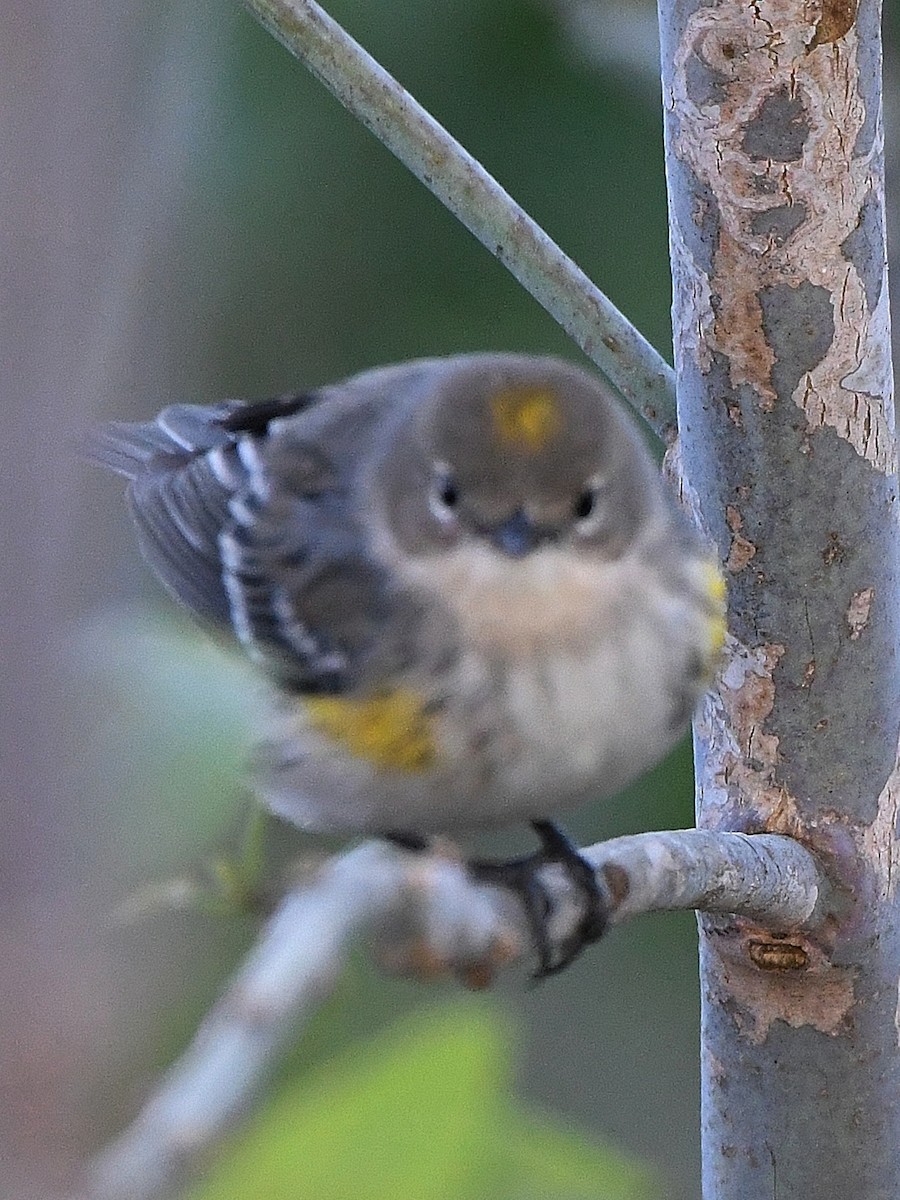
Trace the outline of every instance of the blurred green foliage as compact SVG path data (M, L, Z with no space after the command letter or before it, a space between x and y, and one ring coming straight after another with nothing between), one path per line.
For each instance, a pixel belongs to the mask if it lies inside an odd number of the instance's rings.
M304 1079L285 1084L233 1143L202 1184L191 1191L188 1200L344 1200L351 1195L356 1200L530 1200L646 1200L656 1192L647 1172L615 1152L523 1110L510 1089L510 1033L491 1010L482 1005L452 1006L424 1014L333 1060Z
M124 860L136 878L163 877L180 869L226 836L246 795L245 768L252 741L252 715L261 684L245 660L203 637L193 624L160 609L131 605L101 612L83 631L76 647L84 696L93 718L90 743L98 795L115 797L116 804L91 826L97 836L91 849L100 858L111 854Z
M492 348L543 350L579 357L579 351L495 260L273 40L245 18L225 48L211 99L211 140L196 153L191 206L205 215L184 252L194 297L216 307L209 356L225 393L247 389L251 394L320 382L384 361L426 354ZM428 7L406 0L379 3L339 0L328 8L514 195L667 355L670 342L667 242L660 117L655 93L605 77L575 55L549 5L537 0L448 0Z

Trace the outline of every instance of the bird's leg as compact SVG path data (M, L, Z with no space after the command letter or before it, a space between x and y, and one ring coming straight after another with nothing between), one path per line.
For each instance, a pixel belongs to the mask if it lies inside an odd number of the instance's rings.
M601 937L607 927L608 905L592 867L564 831L551 821L542 820L531 823L541 842L541 849L533 854L505 861L475 860L468 865L475 880L509 888L518 894L523 904L538 954L538 967L534 977L539 979L561 971L573 961L585 947ZM538 874L539 869L550 863L557 863L564 867L570 880L581 896L584 911L577 927L561 946L555 960L547 929L550 901Z
M474 860L468 863L469 872L476 881L508 888L518 895L523 905L538 955L538 967L534 976L537 980L559 972L572 963L585 947L598 940L607 928L608 904L592 867L566 833L555 822L538 820L531 823L541 843L541 849L531 854L508 860ZM539 870L550 862L561 865L580 896L584 912L576 928L560 947L555 958L547 927L551 905L546 889L539 877ZM413 852L425 852L431 848L431 840L421 835L404 832L383 832L384 839L401 848Z

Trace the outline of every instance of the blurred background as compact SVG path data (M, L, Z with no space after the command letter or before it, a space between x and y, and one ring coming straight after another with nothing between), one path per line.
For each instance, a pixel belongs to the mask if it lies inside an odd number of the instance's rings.
M241 778L255 689L246 667L188 625L139 562L119 483L84 466L77 447L100 418L147 418L170 402L265 397L406 357L493 348L582 356L550 319L424 189L231 0L50 4L40 0L6 0L0 44L3 404L0 916L0 1198L42 1200L83 1155L123 1126L184 1043L252 941L257 926L226 903L254 863L246 841L253 805ZM192 1197L615 1197L694 1200L698 1188L698 1009L693 918L650 917L614 933L564 975L532 988L518 975L482 997L382 979L361 955L280 1072L268 1102ZM328 7L506 186L665 354L671 357L666 222L654 9L639 0L337 0ZM637 788L569 824L580 841L692 822L690 748L685 745ZM323 846L273 823L262 847L271 869ZM896 135L896 61L890 60L888 120Z

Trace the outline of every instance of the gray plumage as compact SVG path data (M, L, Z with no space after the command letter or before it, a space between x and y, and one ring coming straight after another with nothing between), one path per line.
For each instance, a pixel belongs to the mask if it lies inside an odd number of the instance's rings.
M346 691L363 677L374 648L383 659L388 649L379 624L392 590L381 569L371 558L352 503L359 446L370 440L377 421L423 371L419 363L370 371L349 386L289 395L256 404L232 400L208 406L175 404L147 423L111 422L98 432L90 457L130 479L128 494L143 553L163 583L198 619L230 630L286 686L311 693Z
M130 500L145 555L167 588L201 620L232 631L280 685L282 698L264 753L261 789L273 809L304 825L357 830L426 832L534 816L618 789L660 757L676 737L703 689L721 627L721 598L710 558L677 510L636 430L599 380L557 359L489 354L423 360L369 371L334 385L256 405L230 401L207 407L175 404L150 423L108 425L93 456L128 478ZM298 698L324 694L362 699L404 696L417 706L409 720L423 731L415 769L390 765L390 729L362 726L351 737L334 728L334 716Z

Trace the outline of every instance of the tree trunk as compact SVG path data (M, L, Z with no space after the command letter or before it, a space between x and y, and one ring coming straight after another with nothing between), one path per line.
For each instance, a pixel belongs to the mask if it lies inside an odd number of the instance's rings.
M660 0L682 477L687 494L722 554L729 580L732 652L697 728L698 822L706 828L790 833L819 853L835 885L833 915L813 937L712 917L701 918L703 1190L705 1200L876 1200L896 1197L900 1183L900 1054L898 1050L900 954L897 903L900 691L897 496L884 229L879 4L871 0L718 0Z

